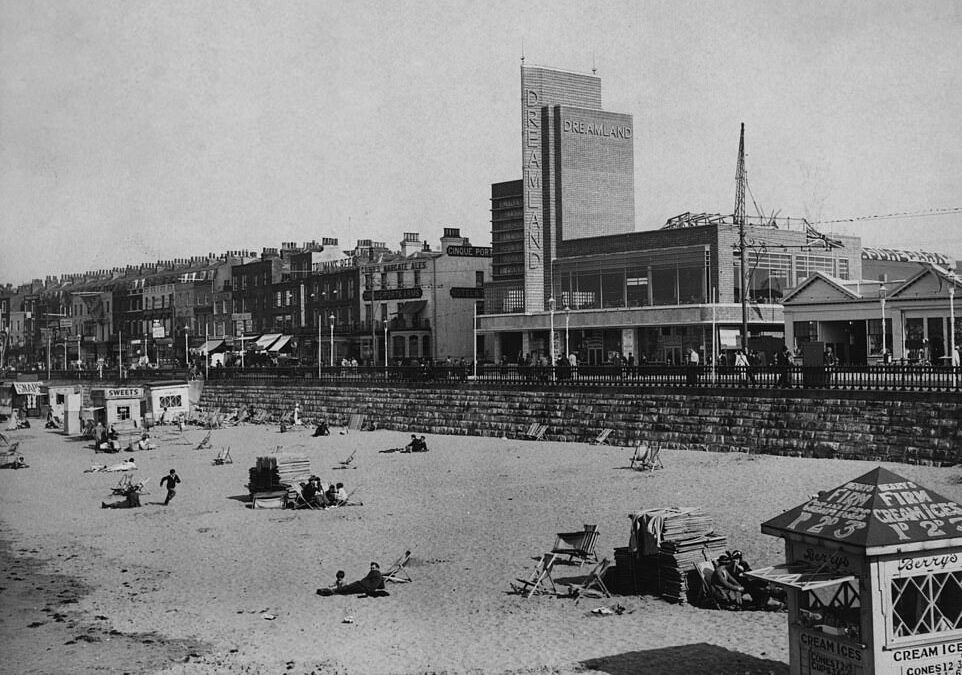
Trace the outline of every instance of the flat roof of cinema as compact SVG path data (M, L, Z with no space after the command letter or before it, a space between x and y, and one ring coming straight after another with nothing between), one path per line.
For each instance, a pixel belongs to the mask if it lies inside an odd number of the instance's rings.
M962 506L883 467L879 467L861 476L846 482L833 489L823 491L806 502L761 524L761 532L775 536L815 540L820 543L864 551L865 555L878 555L898 551L928 550L962 545Z

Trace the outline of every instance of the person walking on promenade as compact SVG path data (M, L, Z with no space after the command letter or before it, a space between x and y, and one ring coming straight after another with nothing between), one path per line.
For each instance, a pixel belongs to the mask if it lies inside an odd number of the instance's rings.
M167 495L163 505L167 506L176 493L176 487L181 481L180 477L176 473L175 469L171 469L168 475L161 479L160 483L161 487L164 487L166 483Z

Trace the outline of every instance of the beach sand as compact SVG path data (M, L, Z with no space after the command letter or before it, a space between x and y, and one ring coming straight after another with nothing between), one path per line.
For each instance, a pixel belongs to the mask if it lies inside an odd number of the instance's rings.
M868 472L876 463L664 450L665 468L648 474L629 470L630 449L582 444L428 435L429 453L380 453L407 442L407 434L388 431L339 433L313 439L305 428L280 434L277 426L245 426L213 431L211 450L192 449L206 432L189 428L182 436L169 426L157 431L160 448L143 453L95 454L86 443L38 428L10 433L21 442L29 469L0 471L0 524L2 673L160 672L167 673L308 673L350 675L453 673L787 673L787 615L779 612L725 612L672 604L656 597L627 595L610 599L537 597L526 599L510 592L509 582L530 572L538 556L552 547L556 533L598 523L598 552L606 557L629 542L629 512L663 506L699 506L712 515L716 529L756 567L782 562L783 541L760 534L759 523L806 500L812 494ZM309 457L313 471L326 482L341 481L362 505L326 510L250 510L247 500L248 469L277 447ZM333 583L336 570L345 570L348 581L362 577L373 560L385 568L410 549L410 584L388 584L389 597L317 596L314 589ZM84 472L91 464L111 464L132 455L138 464L133 480L151 479L140 509L102 509L120 475ZM954 500L962 501L958 470L887 464L890 469ZM158 480L174 467L184 481L168 507ZM574 564L555 567L555 581L574 581L586 571ZM216 467L211 460L229 445L234 463ZM625 613L598 616L591 609L623 604ZM334 467L356 449L356 468L336 471Z

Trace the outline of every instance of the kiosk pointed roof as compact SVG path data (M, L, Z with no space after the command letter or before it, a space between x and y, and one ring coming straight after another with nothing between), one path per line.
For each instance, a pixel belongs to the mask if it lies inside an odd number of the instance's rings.
M763 533L786 537L811 537L865 549L895 546L922 545L928 542L962 537L962 506L883 467L879 467L832 490L823 491L808 501L769 520L761 525Z

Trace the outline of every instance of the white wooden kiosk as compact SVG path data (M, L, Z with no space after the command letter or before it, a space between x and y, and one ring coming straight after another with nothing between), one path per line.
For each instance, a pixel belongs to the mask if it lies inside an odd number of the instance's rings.
M159 381L148 384L148 405L153 424L159 424L163 415L164 422L169 424L182 415L184 419L188 418L190 413L189 392L189 384L185 381Z
M825 674L876 675L962 674L962 506L886 469L879 467L834 489L821 492L807 502L762 524L763 533L785 538L786 564L752 571L751 576L786 587L788 603L790 671L793 675Z
M144 391L143 387L112 387L92 388L90 394L93 407L104 407L102 413L106 426L113 424L118 429L130 429L140 427L142 423L142 415L141 404L144 399Z

